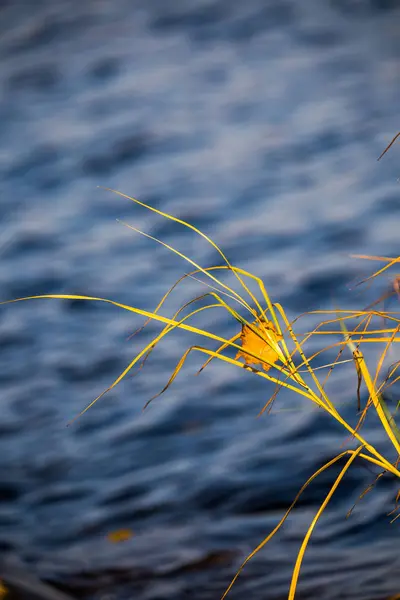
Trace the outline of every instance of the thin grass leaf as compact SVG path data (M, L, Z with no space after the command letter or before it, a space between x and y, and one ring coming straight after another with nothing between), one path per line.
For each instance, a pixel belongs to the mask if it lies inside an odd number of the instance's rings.
M379 161L387 152L393 145L399 137L400 136L400 132L398 133L397 133L388 145L381 154L377 160Z
M334 483L322 504L309 527L301 545L301 547L296 560L289 592L288 600L292 600L294 599L300 570L303 559L308 543L316 524L321 516L341 481L353 462L361 452L363 447L361 445L358 449L352 452L350 457L340 472Z
M231 265L226 256L215 242L205 234L197 228L189 223L172 215L159 210L133 197L131 197L116 190L104 187L103 189L110 191L135 203L163 217L178 223L195 232L209 243L221 256L229 269L231 269ZM238 273L235 272L236 277L255 304L260 312L263 312L258 302L244 282L243 282Z
M292 503L271 533L263 539L261 543L248 555L239 568L220 600L225 600L228 594L246 565L274 536L279 530L297 503L300 497L313 480L317 478L322 473L345 456L350 454L350 456L354 461L355 456L352 458L355 453L355 450L346 450L332 459L313 473L300 489ZM362 448L361 446L358 453L360 457L369 462L382 466L380 462L373 458L360 452Z
M225 289L229 291L229 293L237 297L246 307L255 318L256 314L252 308L246 303L244 303L243 299L231 288L225 284L221 282L205 269L203 268L194 261L173 247L166 243L153 236L142 231L137 228L122 221L118 221L122 224L128 228L158 243L179 256L193 266L200 272L209 277L216 283Z

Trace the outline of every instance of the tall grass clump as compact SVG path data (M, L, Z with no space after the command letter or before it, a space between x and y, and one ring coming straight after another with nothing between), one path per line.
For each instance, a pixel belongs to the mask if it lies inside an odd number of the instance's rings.
M165 387L157 395L162 394L174 381L190 353L199 353L205 358L200 372L213 360L223 361L229 367L250 370L254 376L265 380L265 387L269 398L262 411L266 410L282 388L300 396L326 413L327 417L338 422L352 441L353 449L345 449L309 477L277 525L245 559L224 593L225 597L244 567L268 542L279 530L305 489L321 474L340 461L341 469L329 491L316 512L304 536L293 569L288 598L294 598L303 558L313 530L347 472L356 460L372 464L379 468L379 477L385 473L390 473L399 479L400 433L395 421L395 414L390 412L383 398L384 388L400 379L397 373L399 363L392 364L387 378L381 375L383 363L392 344L400 341L400 320L396 313L378 310L374 307L364 310L317 310L306 313L322 320L308 333L295 333L303 315L291 322L282 305L271 298L261 279L252 273L231 264L221 249L208 236L192 225L129 196L114 192L163 217L182 225L201 237L214 248L223 264L204 267L169 245L142 232L138 232L161 244L191 265L190 273L184 274L162 298L155 310L144 310L110 299L70 294L48 294L6 301L15 302L37 298L66 299L107 303L145 318L146 322L155 321L162 325L161 332L142 348L110 386L83 410L82 415L107 392L114 388L135 366L142 366L149 355L167 335L176 330L187 331L197 335L200 343L187 348L180 358ZM362 385L367 392L367 399L364 407L359 410L357 423L352 425L340 412L338 402L327 393L327 383L334 371L344 363L352 363L358 384L351 392L356 398ZM165 299L188 277L201 278L208 286L206 292L183 305L174 315L168 317L161 314ZM226 312L235 324L236 334L229 339L213 333L212 328L199 328L194 324L196 315L203 311L212 311L217 308ZM368 411L375 411L387 440L384 452L379 451L364 434L363 424ZM368 279L375 278L400 261L400 258L364 257L379 260L385 264ZM365 355L369 344L380 345L380 357L374 369ZM321 368L321 356L333 351L336 357ZM307 349L311 339L320 343L319 350L311 354ZM231 285L226 284L227 273L234 279ZM126 225L135 231L140 231L130 225Z

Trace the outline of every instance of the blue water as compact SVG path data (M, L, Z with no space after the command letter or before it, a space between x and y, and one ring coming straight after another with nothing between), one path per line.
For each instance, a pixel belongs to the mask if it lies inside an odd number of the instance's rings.
M235 0L78 2L44 0L36 3L2 2L0 9L0 212L0 279L2 299L41 293L77 293L110 298L146 309L154 308L169 286L191 268L177 256L115 221L123 220L180 249L204 266L220 264L220 258L206 242L189 231L97 186L112 187L190 222L215 239L233 263L262 277L273 299L282 303L291 317L308 309L365 306L388 286L388 277L364 293L349 289L353 281L370 273L374 265L351 258L350 254L398 255L399 153L397 146L378 164L375 159L399 128L400 59L400 14L395 2ZM65 424L107 387L157 330L152 325L127 342L128 335L144 322L138 317L108 305L44 300L1 307L0 546L2 560L19 560L40 576L78 597L151 600L219 598L244 556L275 526L305 480L320 466L343 449L347 436L327 417L282 391L271 414L255 418L273 390L256 377L222 363L214 363L198 378L193 377L202 357L192 356L171 388L143 413L143 404L164 386L179 357L195 338L178 331L165 340L137 376L128 378L68 429ZM399 591L398 522L389 524L397 483L387 477L358 505L350 519L344 517L364 488L375 480L375 469L355 464L314 532L301 573L298 598L382 600ZM285 599L294 562L304 533L338 470L316 480L274 541L250 563L232 591L232 598ZM344 366L331 390L350 419L356 406L354 373ZM166 303L165 315L206 289L193 280L185 282ZM220 310L197 319L221 335L233 335L238 327ZM108 532L130 527L136 535L122 544L109 543ZM378 426L372 422L365 429L372 442L389 452Z

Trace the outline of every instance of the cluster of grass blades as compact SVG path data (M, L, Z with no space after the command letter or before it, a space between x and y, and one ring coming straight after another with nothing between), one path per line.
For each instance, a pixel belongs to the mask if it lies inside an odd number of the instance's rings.
M214 349L201 345L192 346L183 354L166 385L157 395L164 393L177 376L189 354L196 351L206 358L200 372L213 360L219 360L237 368L249 370L256 376L264 379L271 394L261 413L270 407L278 392L283 388L299 395L316 406L341 425L356 448L344 450L316 471L305 483L283 517L273 530L246 558L224 593L225 597L248 561L254 557L280 529L302 493L318 476L339 461L344 464L309 526L295 561L289 592L289 600L294 598L303 558L313 530L346 473L356 459L375 465L380 469L378 478L388 472L400 479L400 433L395 421L395 414L390 412L383 399L383 391L389 383L389 378L382 379L382 364L391 345L400 341L400 320L396 313L380 311L374 307L364 310L351 310L313 311L308 313L324 319L311 331L301 334L294 332L302 315L291 323L282 305L271 300L261 279L246 270L233 266L218 246L206 235L190 224L114 190L110 190L165 218L172 220L193 231L213 247L225 264L205 268L174 248L147 234L141 233L161 244L191 265L192 270L181 277L165 295L154 311L142 310L110 299L70 294L49 294L6 301L17 302L34 298L67 299L104 302L146 318L144 326L150 321L159 322L163 329L133 359L111 385L82 411L81 415L94 405L104 394L114 388L135 366L140 368L153 350L174 330L188 331L214 344ZM358 382L357 396L362 385L367 390L368 398L363 409L359 405L359 419L356 426L351 425L340 413L338 407L326 391L328 381L337 366L344 363L353 363ZM171 317L162 316L160 312L166 299L186 277L199 278L208 286L207 292L185 304ZM209 330L196 327L192 321L198 313L216 308L226 311L235 322L237 333L228 340ZM363 434L363 424L368 410L374 410L387 437L387 454L381 454ZM364 350L366 344L379 344L382 348L377 366L374 370L367 366ZM306 351L307 341L322 337L329 340L319 351L307 356ZM384 266L370 277L372 279L400 261L400 258L364 257L384 261ZM320 363L321 354L333 350L337 357L322 367ZM390 385L399 379L397 363L390 368ZM233 276L239 292L225 282L227 273ZM372 326L377 320L380 324L383 318L384 326ZM202 301L199 307L193 308L194 301Z

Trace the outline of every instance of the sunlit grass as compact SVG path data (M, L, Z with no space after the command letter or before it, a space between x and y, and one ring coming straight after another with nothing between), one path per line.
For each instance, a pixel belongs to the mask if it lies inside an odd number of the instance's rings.
M165 392L177 377L189 354L194 352L203 355L205 360L200 372L214 360L225 362L227 368L234 367L251 371L253 375L264 379L269 398L261 412L266 411L282 387L304 398L326 412L328 417L337 421L357 444L357 448L343 451L310 476L279 523L245 559L224 593L225 597L248 561L277 533L305 488L318 476L344 457L345 463L306 531L293 570L288 599L294 598L303 558L314 528L347 471L356 459L372 463L381 469L378 479L385 471L400 478L398 464L400 456L400 433L395 421L395 412L391 413L383 399L383 389L400 378L397 374L398 363L393 364L387 378L381 376L383 363L391 346L400 341L400 313L375 310L342 310L310 311L290 322L283 306L271 299L262 280L253 274L230 263L221 249L206 235L191 224L154 208L134 198L114 192L165 218L172 220L189 229L209 243L223 260L224 265L204 267L173 247L147 234L140 232L179 256L191 266L191 273L184 274L168 291L153 311L144 310L110 299L71 294L49 294L10 300L1 304L36 299L67 299L106 303L145 318L144 328L149 321L161 323L162 329L136 355L110 386L81 411L81 416L136 367L143 367L147 358L168 334L176 330L187 331L198 336L199 344L189 346L177 360L177 364L164 388L145 404ZM339 413L339 404L325 391L332 374L344 363L353 363L358 385L348 393L354 397L354 410L359 412L359 420L355 427ZM169 317L160 314L166 300L188 277L197 279L200 275L207 291L183 305L175 314ZM195 318L199 312L223 310L235 324L236 334L228 339L195 325ZM363 431L363 424L368 410L374 410L387 439L387 444L383 453L375 448ZM295 331L304 315L313 315L324 319L312 330L302 334ZM375 368L368 366L365 354L369 344L381 345L380 358ZM370 280L398 262L400 258L376 257L362 257L385 262L385 266L371 276ZM320 349L312 354L307 353L308 342L312 339L321 343ZM330 356L334 350L337 357L323 365L315 361L326 353ZM367 389L368 397L365 406L361 408L360 387ZM226 284L226 274L232 275L235 286ZM200 345L208 342L215 345L211 347ZM133 230L139 231L131 225L123 224ZM250 290L255 285L258 293Z

